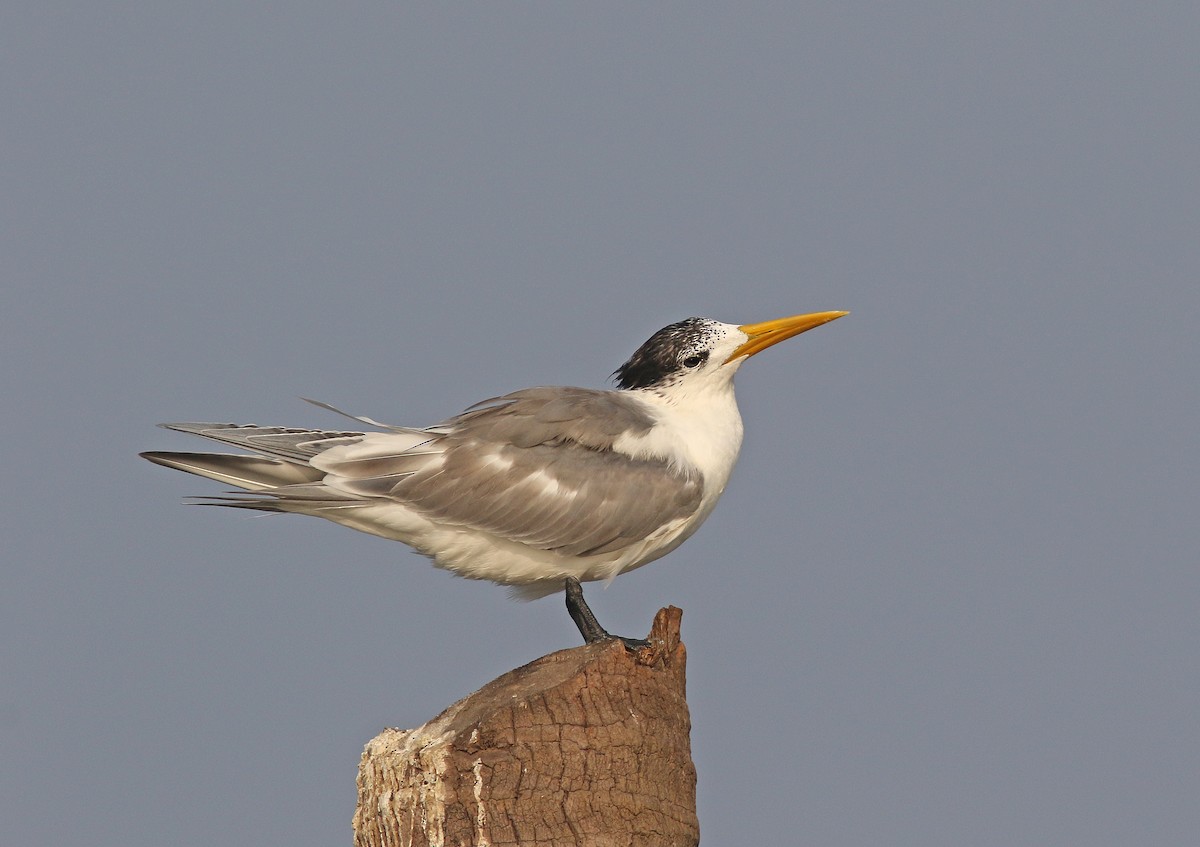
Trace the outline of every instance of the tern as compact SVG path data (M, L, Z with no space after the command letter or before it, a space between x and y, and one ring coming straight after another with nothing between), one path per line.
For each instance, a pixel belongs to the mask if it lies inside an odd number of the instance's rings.
M164 428L197 435L247 451L243 454L148 452L140 454L151 462L228 484L249 494L203 498L209 505L314 516L405 544L456 575L511 586L514 595L529 600L565 589L567 608L587 644L614 638L601 627L584 600L580 582L611 579L669 554L695 532L713 510L730 477L742 443L743 429L732 380L746 359L779 342L848 314L829 310L739 326L704 318L689 318L656 331L615 373L615 390L538 386L485 400L440 423L420 428L384 425L367 418L350 416L381 431L358 432L214 423L170 423ZM621 638L632 650L646 642Z

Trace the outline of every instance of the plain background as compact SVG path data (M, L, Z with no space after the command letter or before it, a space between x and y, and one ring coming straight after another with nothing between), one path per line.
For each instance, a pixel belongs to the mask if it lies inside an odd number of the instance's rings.
M152 426L168 419L343 427L345 422L297 400L308 395L392 423L428 425L490 395L538 383L598 386L657 327L694 314L740 323L817 310L850 309L852 316L757 356L738 378L747 443L724 502L697 536L667 559L588 593L602 620L615 632L643 633L660 605L683 606L703 842L708 845L1190 845L1200 831L1197 326L1200 322L1200 7L1190 2L500 4L43 2L10 2L0 14L3 530L0 636L0 843L7 845L346 845L360 750L384 726L414 727L499 673L578 640L558 598L513 604L498 587L454 579L398 545L312 520L183 507L181 498L221 488L141 462L136 451L201 446Z

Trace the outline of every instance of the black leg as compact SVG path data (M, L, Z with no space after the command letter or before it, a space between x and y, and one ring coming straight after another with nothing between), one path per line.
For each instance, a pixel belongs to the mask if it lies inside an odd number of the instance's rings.
M601 626L585 600L579 580L573 577L567 577L565 581L566 604L568 612L578 628L586 644L590 644L611 640L620 640L629 650L634 651L649 645L648 641L611 635Z

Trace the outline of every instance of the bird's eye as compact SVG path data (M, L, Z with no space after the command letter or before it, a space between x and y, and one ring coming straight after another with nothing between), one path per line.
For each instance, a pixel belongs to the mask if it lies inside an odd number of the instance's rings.
M682 363L685 367L690 369L698 367L706 360L707 356L706 354L694 354L684 359Z

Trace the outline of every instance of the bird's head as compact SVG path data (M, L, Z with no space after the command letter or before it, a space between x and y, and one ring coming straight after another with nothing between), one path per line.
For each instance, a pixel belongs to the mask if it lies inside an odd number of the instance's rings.
M693 317L670 325L654 333L614 374L619 389L659 389L687 384L727 385L737 370L747 358L779 342L845 315L845 311L830 311L793 316L754 324L736 325L723 323L707 318Z

